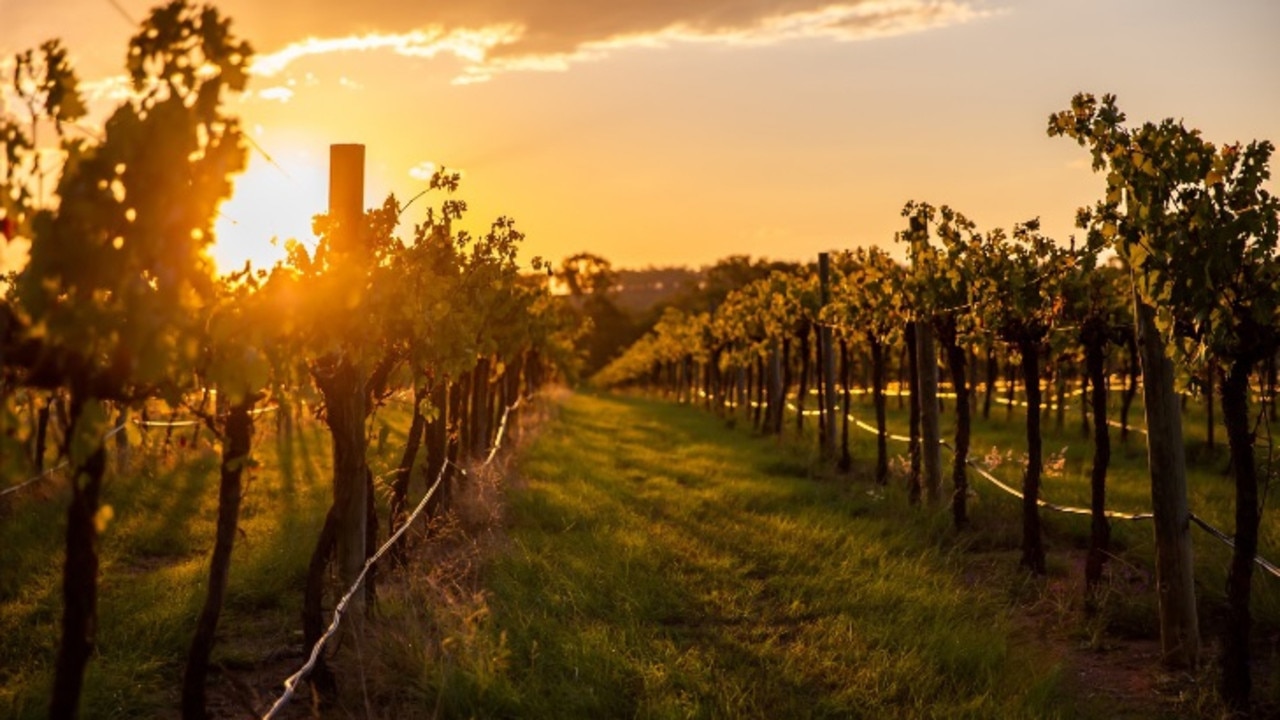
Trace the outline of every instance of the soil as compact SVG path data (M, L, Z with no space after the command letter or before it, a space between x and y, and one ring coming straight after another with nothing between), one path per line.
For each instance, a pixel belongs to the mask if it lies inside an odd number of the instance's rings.
M1096 612L1091 615L1085 611L1084 570L1086 551L1079 549L1068 549L1065 566L1038 580L1021 579L1022 586L1014 588L1014 613L1020 643L1051 655L1059 665L1064 696L1077 699L1071 711L1081 718L1137 719L1158 718L1229 718L1216 694L1218 648L1212 607L1208 609L1209 621L1201 620L1203 647L1199 669L1188 671L1163 667L1155 607L1135 604L1129 598L1150 598L1154 579L1149 572L1115 560L1108 563ZM1264 699L1276 696L1274 674L1277 638L1275 632L1259 632L1254 652L1255 704L1252 718L1280 718L1280 708ZM1008 554L996 561L989 552L973 560L972 581L1009 582L1011 573L1026 573L1016 566L1016 556Z

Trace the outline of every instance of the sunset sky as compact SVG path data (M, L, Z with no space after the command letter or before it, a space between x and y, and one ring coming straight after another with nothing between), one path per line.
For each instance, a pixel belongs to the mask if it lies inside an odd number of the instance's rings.
M368 205L392 191L405 198L417 193L432 166L462 169L471 229L481 230L495 215L512 215L528 236L525 254L557 259L582 249L602 254L619 266L705 264L730 253L806 260L823 250L871 244L891 245L904 201L915 199L956 206L987 229L1040 215L1051 235L1066 240L1076 208L1098 195L1103 180L1090 174L1084 149L1045 135L1046 118L1079 91L1114 92L1132 122L1178 116L1216 142L1280 137L1280 4L1272 0L973 0L649 0L365 0L357 2L229 0L217 3L258 53L249 94L231 105L274 166L257 150L233 200L224 206L217 257L223 265L271 257L270 236L303 235L325 202L327 147L335 141L368 145ZM0 0L0 51L5 56L58 35L72 49L82 78L99 95L110 94L121 71L127 40L152 3L142 0Z

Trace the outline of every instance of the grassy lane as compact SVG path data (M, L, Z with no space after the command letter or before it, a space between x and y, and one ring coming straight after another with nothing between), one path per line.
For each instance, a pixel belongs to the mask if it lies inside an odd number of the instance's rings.
M906 509L869 491L869 484L809 478L810 459L776 443L731 430L708 414L650 400L576 395L520 462L523 486L512 492L507 545L486 572L488 649L442 669L440 709L446 716L575 717L1057 717L1071 715L1071 703L1062 702L1056 667L1016 641L1005 593L973 586L938 548L939 528L920 536L923 522L902 523Z

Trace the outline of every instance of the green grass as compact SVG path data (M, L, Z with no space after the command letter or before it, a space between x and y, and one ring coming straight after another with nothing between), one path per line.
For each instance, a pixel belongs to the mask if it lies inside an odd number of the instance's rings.
M122 472L111 461L102 500L114 513L99 542L101 561L97 651L87 667L81 710L87 718L169 717L176 713L182 671L197 616L203 602L216 521L219 451L209 445L207 429L200 443L162 449L163 431L153 431ZM253 453L259 466L247 473L239 528L213 665L247 666L298 644L302 590L307 564L330 500L330 453L327 432L315 421L302 422L290 443L277 436L273 414L258 418ZM0 548L4 548L4 567L0 577L0 717L37 718L46 716L60 631L62 550L68 489L59 475L10 500L0 511ZM389 428L385 447L370 450L373 472L382 473L399 457L408 420L402 407L393 406L381 411ZM189 428L175 433L174 441L191 436ZM212 687L226 681L215 672L210 679ZM277 686L284 676L269 681Z
M1234 484L1228 472L1229 454L1219 412L1215 449L1207 449L1203 402L1192 400L1184 411L1184 439L1188 462L1189 505L1192 511L1231 536L1234 531ZM1093 444L1081 427L1079 397L1070 400L1061 428L1053 410L1042 421L1045 455L1060 457L1064 461L1047 471L1041 496L1056 504L1089 507ZM1112 456L1108 474L1108 509L1132 512L1150 512L1151 502L1145 435L1131 430L1127 443L1120 442L1120 429L1111 430ZM971 458L980 463L995 447L1006 459L991 472L1015 488L1021 485L1021 459L1025 451L1025 408L1015 407L1010 415L1003 406L993 404L989 420L974 413ZM1215 607L1224 602L1226 576L1231 550L1196 527L1192 527L1197 566L1197 591L1202 600L1206 636L1216 632ZM1153 567L1154 541L1150 521L1125 522L1112 521L1113 542L1129 561L1147 568ZM1050 534L1050 552L1055 541L1059 547L1087 547L1089 518L1041 510ZM1253 609L1266 626L1280 626L1280 580L1257 568ZM970 484L978 494L976 504L995 504L999 509L989 522L1017 523L1019 503L970 471ZM1260 533L1259 554L1280 562L1280 525L1264 515ZM907 414L891 396L887 421L890 432L905 434L908 426ZM943 437L948 440L954 435L954 405L947 399L942 420ZM874 417L869 399L857 398L854 404L854 415L869 422ZM1144 428L1142 397L1140 392L1130 412L1131 427ZM867 441L875 436L856 430L860 458L873 457L874 450ZM1119 393L1111 393L1110 418L1119 416ZM1266 450L1259 450L1259 475L1266 478ZM891 443L890 454L902 453L903 445ZM943 463L949 470L950 452L943 450ZM1265 426L1258 442L1265 444Z
M519 464L525 487L512 492L507 543L482 578L487 595L476 651L450 656L427 682L438 687L441 714L452 717L1058 717L1071 715L1074 704L1060 702L1058 667L1017 640L1005 592L973 585L937 540L950 532L936 521L923 533L904 505L866 486L810 476L813 458L793 446L728 429L710 415L654 400L575 395Z
M804 438L758 438L740 417L734 429L705 411L642 398L575 395L518 459L516 486L503 490L478 476L459 488L455 534L446 528L414 557L416 571L385 581L367 639L342 642L338 664L342 695L331 715L365 715L366 691L377 717L1109 717L1113 707L1084 700L1063 645L1108 651L1132 639L1150 641L1156 635L1150 524L1114 524L1115 560L1102 615L1088 621L1067 581L1080 571L1071 562L1087 539L1087 518L1045 513L1050 577L1032 581L1017 569L1019 503L973 475L972 529L956 534L945 513L909 508L899 475L882 491L868 482L874 436L853 429L854 477L834 477L815 453L812 421ZM154 440L123 472L111 471L103 499L115 512L103 536L99 647L87 673L83 709L87 717L172 717L185 654L203 593L215 513L217 454L212 448L161 452ZM317 423L304 422L292 443L280 443L270 418L260 425L224 614L214 661L267 695L298 663L270 659L297 646L302 580L329 495L329 443ZM61 547L67 490L53 478L0 505L0 717L32 718L45 716L60 621ZM1192 402L1186 416L1192 509L1230 532L1233 494L1224 451L1204 452L1202 407ZM1045 480L1044 496L1062 504L1087 505L1090 447L1073 406L1061 430L1047 417L1045 447L1065 459ZM1197 578L1207 658L1213 654L1229 550L1196 531ZM1109 498L1116 509L1145 510L1150 502L1142 435L1121 446L1115 433ZM975 419L974 457L999 447L1006 459L993 471L1016 486L1024 440L1022 415L996 407L990 420ZM372 433L371 469L380 476L398 459L408 418L393 405ZM1280 629L1280 581L1260 574L1255 578L1255 634L1264 641ZM1275 708L1278 664L1273 644L1258 672L1259 697ZM1211 692L1211 677L1181 703L1134 717L1189 716ZM1280 561L1280 528L1264 516L1262 553ZM890 396L890 430L904 433L907 415ZM227 675L215 673L210 690L226 697ZM870 420L870 402L859 397L854 412ZM503 494L510 506L495 528ZM1141 426L1141 399L1130 416Z

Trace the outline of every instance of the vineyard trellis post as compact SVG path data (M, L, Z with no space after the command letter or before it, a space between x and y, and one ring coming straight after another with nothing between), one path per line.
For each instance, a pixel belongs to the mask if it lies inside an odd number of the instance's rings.
M365 145L359 144L335 144L330 146L329 213L336 222L335 246L347 252L356 251L363 214ZM366 549L368 498L365 490L363 473L340 473L335 473L335 482L349 483L350 487L341 488L335 487L335 501L343 504L338 508L337 553L339 576L343 587L352 585L363 567L366 557ZM365 595L363 585L353 598L353 608L362 607Z
M1200 640L1196 604L1185 454L1179 398L1174 389L1175 367L1156 326L1154 309L1139 297L1135 288L1134 304L1137 341L1142 370L1152 497L1152 508L1156 539L1156 577L1161 611L1160 616L1163 660L1172 666L1194 668L1198 663Z
M921 449L923 460L923 488L926 502L931 505L939 504L941 497L941 459L938 390L938 366L933 327L929 318L918 318L915 328L915 348L917 355L917 364L919 393L918 400L921 423ZM927 243L927 229L924 219L913 215L910 219L910 230L913 243ZM919 253L913 253L913 266Z
M827 324L822 324L819 333L819 350L821 354L823 393L826 400L823 408L826 420L822 427L821 448L824 454L829 457L834 453L836 439L835 432L835 371L832 328ZM819 259L820 305L825 308L831 301L830 256L829 252L821 252Z

